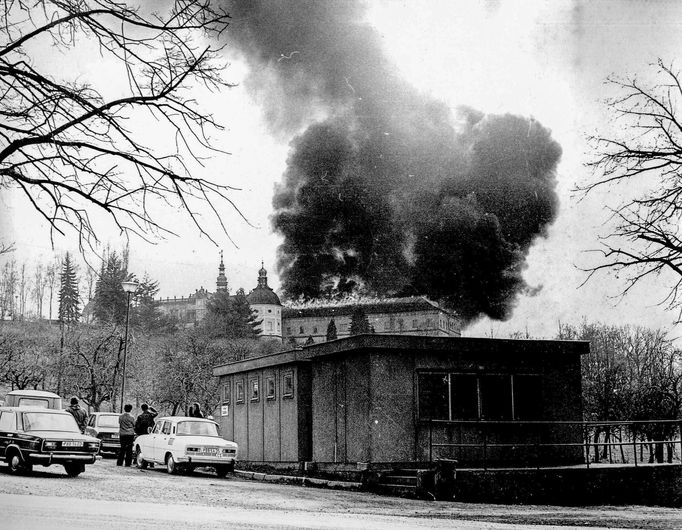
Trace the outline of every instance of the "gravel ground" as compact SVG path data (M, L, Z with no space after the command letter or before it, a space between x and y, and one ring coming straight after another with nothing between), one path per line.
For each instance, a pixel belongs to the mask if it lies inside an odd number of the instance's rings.
M666 508L631 506L619 507L585 507L515 506L426 501L398 498L360 492L313 488L243 479L233 475L221 480L207 470L199 470L191 475L168 476L163 469L141 470L134 468L116 467L114 460L106 459L88 467L78 478L68 478L60 466L45 468L37 467L31 476L10 476L5 465L0 466L0 494L14 494L168 504L233 507L241 509L275 512L294 509L311 513L366 514L409 517L423 519L484 521L522 525L553 525L585 527L682 529L682 510Z

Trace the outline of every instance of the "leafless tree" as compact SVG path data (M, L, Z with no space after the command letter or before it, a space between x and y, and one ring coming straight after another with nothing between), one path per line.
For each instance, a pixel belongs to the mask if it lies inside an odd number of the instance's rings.
M53 300L55 289L57 283L59 267L59 259L55 258L47 267L45 272L46 284L49 290L48 320L52 321L52 316Z
M672 309L680 309L680 289L682 285L682 236L679 229L682 218L682 120L679 107L682 102L682 81L679 70L660 61L656 64L660 83L649 86L642 84L636 79L608 79L620 94L609 102L619 133L610 136L595 136L591 138L597 156L588 164L593 170L593 180L578 189L587 194L598 188L614 187L624 199L612 208L612 214L617 226L613 233L603 239L603 261L588 270L591 274L608 269L621 273L626 279L625 293L645 277L671 274L668 294L664 302Z
M43 300L44 296L46 281L44 268L42 263L38 263L34 272L33 293L36 305L36 312L39 319L42 319Z
M0 255L12 252L16 249L15 248L14 243L9 243L9 244L2 242L0 242Z
M2 269L2 274L0 278L0 312L3 319L10 315L14 318L15 316L15 300L17 284L16 259L5 263Z
M28 277L26 269L26 264L22 263L20 270L19 281L19 306L18 311L22 318L26 317L25 316L26 308L26 301L28 294Z
M209 112L202 111L193 98L195 88L217 90L228 85L221 76L224 66L217 61L220 48L213 44L227 26L229 15L205 0L176 0L166 14L150 14L112 0L18 0L6 2L0 13L0 114L0 187L18 189L51 227L51 236L71 231L77 235L81 250L92 247L98 240L98 213L105 213L120 231L147 239L173 233L159 221L157 204L181 209L205 236L206 220L198 209L205 206L225 231L220 214L223 204L233 208L230 186L202 177L199 170L205 157L219 152L211 135L222 129ZM48 49L67 56L72 53L110 68L110 74L101 80L72 68L63 68L56 77L36 51ZM126 80L123 94L109 86L117 76Z

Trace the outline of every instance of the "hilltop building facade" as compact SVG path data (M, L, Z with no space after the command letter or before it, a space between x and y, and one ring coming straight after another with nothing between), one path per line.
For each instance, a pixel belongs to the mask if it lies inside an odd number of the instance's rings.
M336 329L336 338L349 337L352 313L357 306L361 306L374 332L380 334L444 337L461 337L461 323L456 314L441 307L436 303L421 296L367 300L360 300L353 302L300 305L288 307L283 306L278 296L268 285L267 272L262 262L256 287L249 292L247 299L257 319L261 321L261 338L279 340L292 345L299 345L326 342L328 325L333 321ZM206 317L208 311L207 304L215 294L202 287L186 297L162 298L158 300L160 309L163 313L176 319L184 326L194 326ZM218 277L216 281L216 292L228 292L228 283L221 251Z

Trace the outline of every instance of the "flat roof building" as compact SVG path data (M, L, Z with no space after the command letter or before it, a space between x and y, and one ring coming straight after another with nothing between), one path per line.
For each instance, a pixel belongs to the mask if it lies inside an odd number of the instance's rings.
M215 367L214 374L220 378L223 405L219 419L224 437L238 442L242 461L279 463L292 462L427 462L435 457L456 459L463 465L474 465L481 459L480 448L482 437L488 440L486 459L519 464L530 458L526 451L494 444L531 440L544 443L560 440L582 440L580 431L568 425L534 428L527 421L582 421L580 356L590 350L587 342L568 341L487 339L481 338L407 336L370 334L349 337ZM572 447L560 447L545 451L544 456L558 463L569 463L583 456Z

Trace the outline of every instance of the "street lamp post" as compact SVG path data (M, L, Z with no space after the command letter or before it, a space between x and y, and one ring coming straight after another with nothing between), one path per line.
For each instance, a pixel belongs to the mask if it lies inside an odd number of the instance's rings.
M126 315L123 362L122 369L122 378L120 404L120 412L123 413L126 372L126 364L128 341L130 298L131 294L135 292L139 285L137 282L131 281L122 281L122 287L127 296Z

